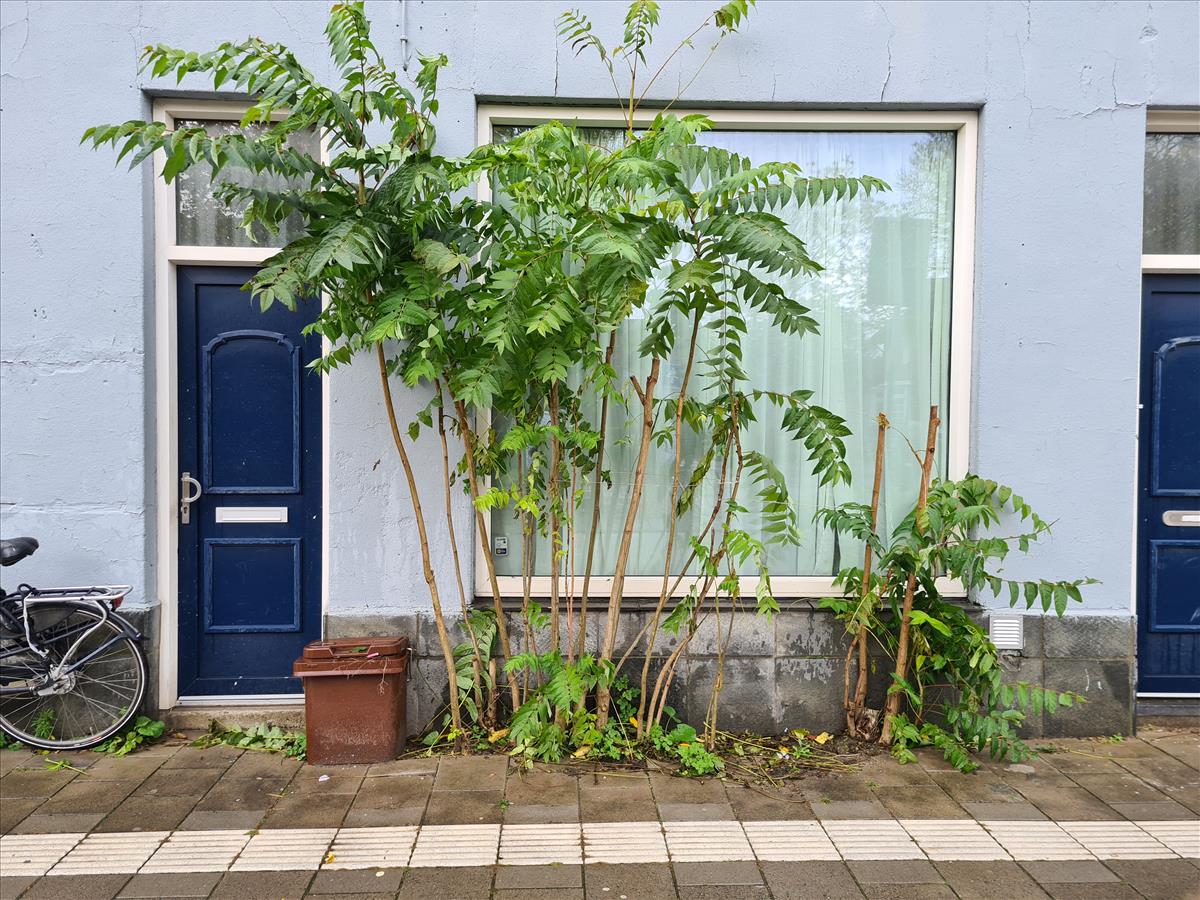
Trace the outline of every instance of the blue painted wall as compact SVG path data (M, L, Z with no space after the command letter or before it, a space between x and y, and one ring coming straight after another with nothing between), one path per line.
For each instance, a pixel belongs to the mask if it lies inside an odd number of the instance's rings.
M1088 593L1087 612L1130 612L1131 596L1143 145L1146 106L1200 106L1199 13L1194 2L763 2L746 31L728 41L684 97L691 102L902 108L942 105L981 107L975 304L973 468L1019 486L1036 508L1059 520L1055 538L1020 568L1053 576L1093 575L1104 582ZM0 189L0 417L0 531L37 534L45 549L21 569L28 581L87 579L135 582L137 604L154 605L154 387L150 186L146 172L113 169L111 156L77 146L85 125L148 116L155 85L136 73L139 47L160 41L197 50L252 34L288 43L320 74L330 73L322 41L324 2L13 2L0 5L0 152L4 163ZM383 419L370 362L337 374L332 382L331 613L398 613L427 608L408 504ZM409 1L409 31L415 51L448 53L439 129L444 152L463 153L474 144L476 98L604 99L607 80L595 65L578 63L556 42L554 17L566 6L582 5L608 34L619 30L621 3ZM670 46L716 3L666 2L660 45ZM368 3L384 56L399 60L400 4ZM431 441L416 449L431 521L440 520L439 453ZM703 47L665 75L660 93L671 96L704 53ZM449 549L437 546L437 565L453 597Z

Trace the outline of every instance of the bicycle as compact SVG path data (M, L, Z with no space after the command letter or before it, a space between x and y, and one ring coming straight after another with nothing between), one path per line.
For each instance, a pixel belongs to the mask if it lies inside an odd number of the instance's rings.
M137 713L144 698L148 678L141 633L116 612L132 587L120 585L39 589L23 583L11 594L0 588L0 730L30 747L52 750L74 750L96 745L120 732ZM26 537L0 541L0 565L11 566L38 550L37 540Z

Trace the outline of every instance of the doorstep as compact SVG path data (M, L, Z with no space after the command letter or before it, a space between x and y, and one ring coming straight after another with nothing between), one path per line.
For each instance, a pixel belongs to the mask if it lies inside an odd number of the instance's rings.
M280 726L285 729L303 730L305 722L303 696L295 703L247 704L238 703L182 704L162 711L160 715L169 730L174 731L192 730L207 731L211 722L217 719L223 726L244 728L265 722Z

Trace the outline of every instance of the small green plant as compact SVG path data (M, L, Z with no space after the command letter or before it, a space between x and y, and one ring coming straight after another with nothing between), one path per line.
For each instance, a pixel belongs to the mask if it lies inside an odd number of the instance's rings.
M120 757L127 755L145 744L155 742L164 734L165 724L162 720L153 720L141 714L123 734L116 735L92 749L96 752L108 753Z
M23 748L23 744L2 731L0 731L0 750L8 749L11 750L17 750Z
M193 742L193 746L202 748L220 745L226 745L245 749L281 753L285 756L302 760L306 757L306 735L298 732L286 732L277 726L267 723L260 723L245 729L235 726L226 728L214 719L210 724L209 732Z
M32 721L32 726L35 737L45 740L52 739L56 716L55 710L47 706L37 714Z
M580 758L587 756L602 737L595 713L586 707L585 698L600 686L607 690L613 679L613 662L606 660L597 661L589 654L583 654L573 662L566 661L557 649L544 654L522 653L511 658L504 668L510 679L526 673L537 681L528 688L525 701L513 714L508 736L514 747L509 753L526 761L541 760L552 762L560 760L569 752Z
M680 764L679 775L694 777L724 773L724 763L720 756L708 750L700 739L694 727L685 723L679 723L669 732L664 731L660 725L656 724L649 729L648 736L652 746L658 752L678 760Z

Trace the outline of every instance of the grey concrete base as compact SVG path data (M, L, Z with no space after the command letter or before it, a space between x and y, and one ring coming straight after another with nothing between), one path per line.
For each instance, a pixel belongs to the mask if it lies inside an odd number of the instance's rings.
M170 730L207 730L213 720L218 720L223 726L244 728L264 722L269 722L282 728L300 730L304 728L304 713L303 696L298 694L296 704L251 706L234 705L196 706L178 706L161 712L161 716Z
M833 616L805 600L785 606L773 623L746 613L735 618L717 713L721 727L771 733L799 727L837 732L845 726L841 705L846 636ZM1023 731L1027 737L1047 737L1134 734L1136 622L1132 617L1068 616L1064 618L1024 616L1025 651L1005 651L1002 660L1010 679L1083 694L1088 703L1029 718ZM432 616L418 614L390 616L346 615L325 617L326 637L406 634L414 646L409 679L408 734L419 737L441 711L447 694L445 669ZM683 720L702 722L715 676L717 643L711 626L704 626L691 641L669 690L668 701ZM154 710L158 674L158 607L122 609L121 613L146 634L143 645L150 667L150 686L146 708ZM226 707L219 710L221 721L238 724L269 720L299 726L303 718L299 709ZM172 728L205 727L217 710L180 708L169 712ZM622 613L617 645L622 654L646 622L646 612ZM651 683L659 670L662 656L678 645L676 636L660 633L651 665ZM881 706L886 659L875 660L871 706ZM596 647L604 624L601 616L591 615L587 627L589 647ZM624 670L633 682L639 681L644 657L632 657ZM525 649L516 617L509 622L514 649ZM450 623L452 642L466 640L456 620ZM987 611L979 610L979 620L986 625Z
M840 623L812 601L797 601L783 608L772 623L747 613L734 618L717 713L720 727L776 733L793 728L839 731L845 726L842 709L843 665L848 641ZM1025 617L1025 651L1004 653L1004 664L1010 679L1083 694L1088 703L1028 718L1024 732L1029 737L1085 736L1134 733L1135 621L1128 617ZM448 692L445 667L432 618L424 615L326 617L327 636L406 634L413 644L408 701L408 733L419 737L439 715ZM707 625L692 639L676 671L668 699L681 719L697 724L703 720L717 671L715 635ZM617 643L618 655L628 648L645 622L646 612L622 613ZM882 705L887 660L875 660L872 705ZM591 615L588 624L589 647L595 647L603 625L601 616ZM677 645L677 637L663 634L655 643L659 657ZM633 682L640 680L643 658L634 657L624 670ZM524 649L518 621L510 619L510 636L515 650ZM452 642L466 640L457 622L450 622ZM656 657L651 664L651 681L661 661ZM986 624L987 611L979 610L979 619Z

